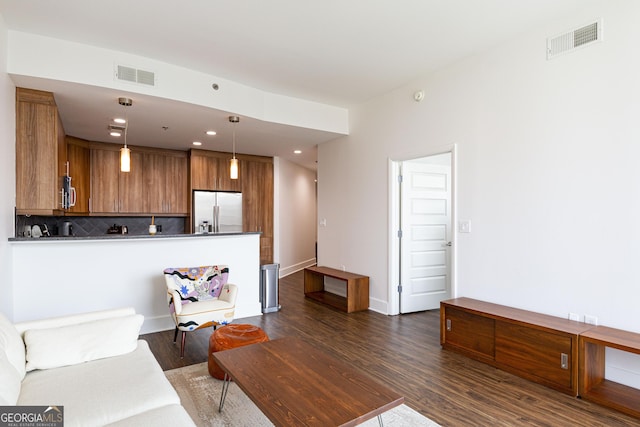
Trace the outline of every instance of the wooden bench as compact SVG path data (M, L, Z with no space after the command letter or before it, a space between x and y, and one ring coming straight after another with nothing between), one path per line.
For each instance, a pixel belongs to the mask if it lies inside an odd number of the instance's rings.
M312 299L349 313L359 311L368 310L369 304L369 277L339 270L327 267L309 267L304 269L304 291L305 297ZM346 282L346 297L325 291L324 284L325 277L329 277Z

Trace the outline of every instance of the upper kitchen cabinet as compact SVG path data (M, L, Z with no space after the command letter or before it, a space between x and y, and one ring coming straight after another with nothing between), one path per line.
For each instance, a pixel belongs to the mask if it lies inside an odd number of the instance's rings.
M192 149L190 153L190 166L191 190L198 190L235 191L242 191L242 166L240 166L239 179L233 180L230 177L230 164L231 154L229 153Z
M144 207L146 212L154 214L166 214L187 215L189 211L188 206L188 157L186 152L180 152L165 150L157 150L143 153L144 197Z
M120 172L120 146L113 144L105 144L91 143L91 192L90 209L91 213L107 214L122 213L144 213L144 206L142 197L143 185L143 173L142 154L132 150L131 155L131 172Z
M68 173L71 178L71 186L75 188L75 205L68 208L67 213L80 214L85 214L89 212L90 186L90 150L88 141L73 137L67 135L66 142L67 154L66 159L68 163L65 166L65 173L68 164Z
M59 164L61 152L65 151L64 132L58 113L53 94L46 92L21 88L16 88L16 209L18 215L50 215L62 209L61 184L62 171Z
M132 150L130 155L131 161L131 168L130 172L120 172L120 158L119 151L120 147L118 144L118 159L116 171L119 177L119 212L124 213L148 213L145 208L144 201L145 188L144 183L144 157L142 152Z
M102 213L116 213L120 210L118 206L119 200L119 151L96 148L92 147L90 151L91 165L91 190L90 211Z
M131 146L131 172L120 172L120 146L115 144L91 143L91 214L132 214L188 216L187 196L188 192L187 175L188 171L187 152Z

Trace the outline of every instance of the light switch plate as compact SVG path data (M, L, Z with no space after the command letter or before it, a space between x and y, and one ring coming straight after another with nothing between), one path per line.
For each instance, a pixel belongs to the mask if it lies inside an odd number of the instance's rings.
M463 221L459 221L458 224L458 229L459 233L470 233L471 231L471 223L469 220L465 220Z

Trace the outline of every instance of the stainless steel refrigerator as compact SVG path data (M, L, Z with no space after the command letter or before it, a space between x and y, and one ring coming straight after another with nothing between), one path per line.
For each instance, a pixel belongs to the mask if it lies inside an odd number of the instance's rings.
M204 233L243 232L242 219L242 192L209 191L193 191L192 231L197 234Z

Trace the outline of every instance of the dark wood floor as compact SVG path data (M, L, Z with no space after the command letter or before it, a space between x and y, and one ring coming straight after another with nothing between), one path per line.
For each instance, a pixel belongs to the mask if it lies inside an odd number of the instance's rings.
M239 319L236 323L251 323L264 329L271 339L289 336L297 336L334 355L348 361L404 395L405 404L444 426L640 426L640 420L628 417L618 412L568 396L451 352L442 350L439 344L439 311L430 311L398 316L387 316L370 311L347 314L303 298L303 274L299 272L279 280L281 311L251 318ZM188 333L184 360L179 358L179 346L173 344L173 330L144 335L161 366L166 370L206 361L211 328Z

